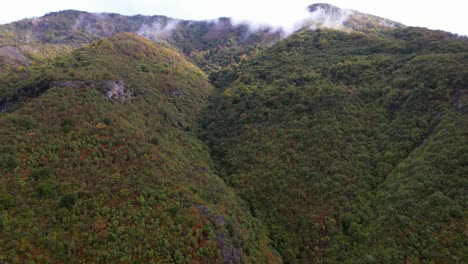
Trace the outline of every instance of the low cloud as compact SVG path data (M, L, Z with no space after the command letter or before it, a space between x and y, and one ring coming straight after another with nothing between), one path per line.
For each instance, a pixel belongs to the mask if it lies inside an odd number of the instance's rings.
M276 26L271 24L260 22L256 22L243 19L237 19L233 18L232 20L231 18L232 24L233 26L238 27L243 27L247 28L247 30L242 37L242 39L246 39L257 33L262 32L275 33L279 33L283 36L285 37L286 35L285 31L285 27L281 26Z
M321 27L337 29L343 29L344 23L355 11L344 9L337 8L332 6L323 5L314 5L309 8L310 12L310 16L305 22L309 24L309 28L313 30Z
M174 31L178 26L181 21L180 20L170 19L166 19L162 20L156 21L150 24L145 24L141 26L137 33L139 35L143 37L145 37L154 41L161 41L166 39L171 36Z
M77 18L73 27L73 30L83 30L87 33L93 35L100 35L100 34L102 30L99 30L96 25L101 21L102 21L106 20L107 16L107 14L103 13L82 13Z

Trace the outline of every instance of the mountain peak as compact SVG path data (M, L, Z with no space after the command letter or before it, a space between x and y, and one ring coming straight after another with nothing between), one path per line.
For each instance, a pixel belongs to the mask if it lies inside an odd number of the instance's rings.
M343 9L339 8L335 6L323 3L314 4L309 6L308 8L311 15L311 28L323 27L330 28L338 29L344 26L344 23L349 17L353 12L351 10Z
M403 24L387 19L376 16L363 13L354 10L344 9L325 3L316 3L308 7L311 17L307 21L306 25L313 29L324 27L343 30L361 31L366 32L377 29L382 29L386 30L396 28L401 28L405 27Z
M342 9L333 5L325 3L315 3L317 4L313 4L309 6L308 7L308 8L311 13L315 12L319 10L324 10L328 12L340 12Z

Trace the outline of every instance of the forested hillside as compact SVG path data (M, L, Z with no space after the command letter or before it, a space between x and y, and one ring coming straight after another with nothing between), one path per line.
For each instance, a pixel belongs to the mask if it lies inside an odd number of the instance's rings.
M152 262L181 263L218 261L243 262L276 262L276 256L267 244L268 240L261 223L252 217L232 191L217 177L207 150L192 132L197 114L203 107L212 88L201 71L184 60L180 54L130 34L123 34L97 42L41 67L42 71L29 76L30 81L47 82L50 88L37 98L20 103L17 110L0 116L1 131L0 180L0 261L5 262Z
M226 18L204 21L188 21L159 16L125 16L105 13L97 14L71 10L57 12L0 26L0 262L11 263L462 263L468 262L466 228L468 172L468 38L444 32L406 26L394 21L325 4L309 6L310 16L288 37L283 30L270 27L258 28Z
M464 214L466 210L464 189L467 183L466 144L467 128L468 40L445 33L415 28L409 28L382 34L345 33L333 30L301 31L269 49L255 59L223 74L211 76L219 88L202 120L202 135L211 148L223 177L249 203L252 213L267 223L274 246L288 263L322 262L381 263L420 262L462 262L466 243Z

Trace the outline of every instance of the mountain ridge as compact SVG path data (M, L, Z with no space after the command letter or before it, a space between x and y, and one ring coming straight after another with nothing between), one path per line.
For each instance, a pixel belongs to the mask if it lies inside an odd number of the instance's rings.
M124 32L132 32L158 43L165 43L178 49L206 72L215 72L228 65L239 62L241 58L252 57L260 51L273 45L293 32L286 33L285 29L266 25L262 27L254 27L248 22L236 22L231 18L221 18L210 20L186 20L168 17L160 15L146 16L140 15L126 16L115 13L93 13L75 10L64 10L56 12L51 12L41 17L25 19L0 26L0 46L13 46L19 48L20 53L30 59L38 57L50 57L49 53L54 53L58 50L56 46L61 46L64 52L56 55L61 55L82 45L88 44L101 38ZM293 31L301 30L306 28L329 27L337 29L368 32L370 30L382 30L394 27L402 27L402 25L392 21L354 11L342 9L327 4L316 4L309 7L314 9L310 17L304 21L299 21ZM338 19L345 13L346 19ZM325 10L334 10L327 14Z

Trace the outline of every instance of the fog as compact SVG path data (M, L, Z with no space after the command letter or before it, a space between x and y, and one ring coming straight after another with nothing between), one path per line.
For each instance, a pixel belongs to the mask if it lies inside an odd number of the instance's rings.
M28 0L16 0L4 5L0 10L0 23L6 23L28 17L37 17L49 12L71 9L93 12L119 13L125 15L160 15L187 20L199 20L214 19L220 17L231 17L238 21L252 21L254 25L261 25L265 24L284 27L288 32L295 28L295 23L307 17L307 6L317 2L313 0L290 0L286 1L248 0L200 0L196 1L188 0L135 0L131 1L123 0L91 0L69 1L45 0L38 1ZM446 0L442 2L433 0L415 0L411 1L403 0L327 0L326 2L345 9L356 10L394 20L410 26L419 26L448 31L468 36L468 17L465 13L468 8L468 1L456 0ZM323 21L327 23L332 21Z
M172 33L177 27L180 22L180 20L174 19L176 20L166 19L161 19L158 21L156 21L151 24L145 24L141 26L137 33L139 35L145 37L154 41L161 41L171 36Z

